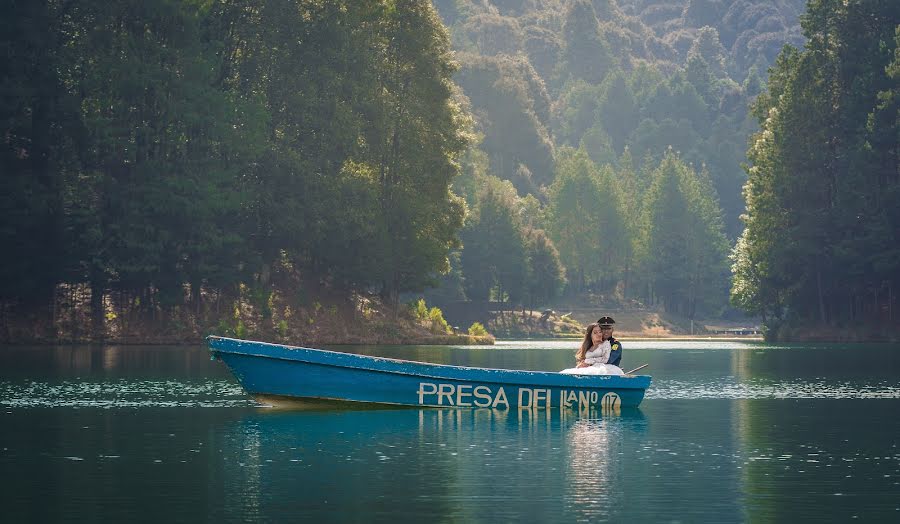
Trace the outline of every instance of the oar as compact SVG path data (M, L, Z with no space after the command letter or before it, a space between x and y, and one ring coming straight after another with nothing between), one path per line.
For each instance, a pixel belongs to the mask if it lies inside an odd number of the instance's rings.
M625 373L627 375L629 375L648 366L649 366L649 364L646 364L642 365Z

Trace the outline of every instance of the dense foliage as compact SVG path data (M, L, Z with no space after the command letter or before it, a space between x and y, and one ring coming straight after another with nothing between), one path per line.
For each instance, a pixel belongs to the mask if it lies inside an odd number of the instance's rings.
M732 247L732 303L770 323L896 322L892 309L898 272L898 112L897 3L887 0L810 0L800 29L804 0L433 0L158 0L132 1L1 0L0 47L6 60L0 62L0 244L8 247L0 268L0 306L49 311L62 285L89 287L96 326L113 300L153 313L187 304L201 311L206 297L252 294L265 309L274 267L342 295L377 293L396 306L402 293L428 291L429 302L495 301L536 309L558 300L654 305L688 317L721 314L728 306L728 255Z
M879 331L896 327L899 314L893 309L900 274L900 86L900 2L874 0L814 0L802 21L808 42L804 49L785 48L771 72L768 87L753 107L761 127L750 148L749 180L744 193L747 201L746 228L733 254L735 278L731 299L741 307L763 316L774 329L780 325L787 335L792 327L815 325L868 325Z
M541 0L526 2L478 2L470 0L438 0L434 2L451 31L462 67L456 78L472 102L473 112L485 138L481 146L489 156L493 174L512 181L520 192L540 195L540 188L552 184L553 165L558 147L584 147L595 163L617 165L626 148L637 161L658 163L670 145L689 163L706 166L720 203L727 234L733 241L743 229L738 217L743 211L741 188L747 177L742 169L748 136L756 130L746 108L762 87L764 74L785 43L802 44L798 18L804 7L804 0Z
M503 198L507 203L530 198L542 229L558 254L567 278L564 288L546 295L549 302L561 291L568 300L600 300L612 305L639 301L689 316L718 314L727 308L727 252L742 230L744 163L747 140L756 127L748 111L751 100L764 88L762 76L785 42L802 43L798 23L803 1L699 0L642 1L616 0L538 0L527 2L440 0L434 2L449 29L462 67L456 77L482 139L474 148L486 174L512 182L515 193ZM515 220L479 221L483 203L489 217L496 217L496 198L479 199L475 191L462 189L472 213L457 271L448 285L465 288L469 299L521 300L524 290L510 288L522 279L509 270L506 277L484 277L491 264L521 264L521 249L499 248L500 239L508 240Z
M202 293L234 292L243 283L265 287L273 264L289 264L305 277L347 291L375 290L395 304L401 291L422 289L446 268L448 251L457 244L466 204L448 189L469 139L467 118L453 98L450 38L430 2L410 0L327 1L295 0L196 2L188 0L94 1L3 1L0 39L3 97L0 103L0 208L3 260L0 266L0 301L51 305L59 283L90 283L96 320L102 321L104 293L116 289L149 311L188 302L199 308Z

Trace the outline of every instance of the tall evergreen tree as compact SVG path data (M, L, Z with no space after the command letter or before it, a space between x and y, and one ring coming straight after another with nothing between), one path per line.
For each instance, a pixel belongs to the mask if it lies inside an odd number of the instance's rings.
M860 0L847 2L824 0L810 2L802 24L809 43L804 50L785 49L771 73L767 91L758 97L754 112L762 128L751 145L745 236L734 259L744 267L735 274L734 296L737 302L793 325L838 323L862 319L874 325L890 325L890 313L883 319L881 311L891 311L898 264L885 262L896 254L897 162L897 136L879 132L896 126L896 107L884 119L883 104L896 82L891 76L891 65L897 45L896 27L900 19L900 7L895 3Z
M602 233L598 231L599 211L603 197L594 165L583 150L570 150L562 150L559 155L555 180L551 186L548 205L548 218L550 235L567 269L570 286L574 286L575 291L584 291L600 268L600 260L598 254L601 247L600 241Z
M78 139L77 101L71 97L62 76L66 68L66 48L74 33L70 21L72 5L46 1L4 2L0 8L4 14L0 23L0 49L4 58L0 63L0 163L3 173L0 180L0 244L5 247L0 268L0 299L26 302L31 306L48 304L53 299L55 286L64 276L65 233L64 208L66 175L74 176L78 168L74 142Z
M557 297L565 283L565 269L561 262L559 254L552 242L545 232L540 229L530 229L525 234L525 241L528 273L526 278L525 291L527 304L532 310L537 306L547 303Z
M716 313L711 309L721 305L727 289L727 256L728 244L724 234L719 210L707 177L684 164L674 152L668 152L654 174L654 179L645 196L641 238L639 253L643 277L648 286L646 297L652 301L659 300L667 311L694 318L697 313Z
M631 240L628 235L622 194L618 186L615 174L610 168L597 169L584 149L562 151L555 182L550 188L548 208L548 220L550 234L567 270L570 285L576 293L583 291L589 286L600 292L612 292L622 279L631 254Z
M590 0L575 0L570 4L566 13L563 31L565 46L563 54L568 70L575 79L582 79L591 84L600 84L609 70L616 64L608 44L601 35L595 12Z
M422 0L397 0L388 12L388 25L385 70L379 86L386 95L381 113L386 118L378 136L368 136L372 143L381 138L376 148L380 203L384 229L382 294L395 304L401 291L424 289L433 271L447 271L447 252L458 243L457 232L462 225L464 213L463 201L448 191L452 180L458 173L457 158L467 146L467 137L463 132L463 116L452 98L452 75L456 68L452 60L449 37L430 2Z
M502 302L508 301L517 304L524 298L524 287L527 270L526 248L521 226L515 209L517 197L514 188L508 183L495 178L486 180L485 188L479 193L477 207L473 219L462 233L464 247L461 259L465 279L466 293L469 298L476 300L494 300Z

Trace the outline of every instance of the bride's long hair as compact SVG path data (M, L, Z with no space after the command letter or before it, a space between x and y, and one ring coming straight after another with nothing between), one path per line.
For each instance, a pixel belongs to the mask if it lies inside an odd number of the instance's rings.
M579 349L576 353L576 361L581 362L585 360L585 356L587 351L593 347L592 334L593 329L599 325L598 323L593 323L587 326L584 340L581 345Z

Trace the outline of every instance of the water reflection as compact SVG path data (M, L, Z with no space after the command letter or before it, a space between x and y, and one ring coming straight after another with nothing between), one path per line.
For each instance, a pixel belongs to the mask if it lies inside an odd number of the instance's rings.
M896 401L875 400L864 403L854 399L824 401L794 401L789 405L777 400L737 401L741 412L740 425L733 433L741 439L739 443L743 494L747 502L747 514L753 522L783 520L783 515L796 514L821 517L823 505L828 508L828 519L835 522L864 521L886 521L886 515L900 515L900 440L900 420L884 414L896 408ZM796 486L803 486L802 492L796 492Z
M158 408L162 407L175 408L217 408L253 407L257 404L246 395L239 385L227 380L199 380L195 381L110 379L101 381L87 380L64 380L57 382L33 381L16 382L0 381L0 407L17 408Z
M900 384L896 379L867 377L865 381L843 380L822 377L807 379L793 377L775 380L766 378L749 378L740 380L733 376L710 377L703 381L674 379L656 379L646 394L645 399L732 399L736 400L743 399L900 399Z
M593 515L606 505L605 499L582 499L575 484L592 484L617 475L617 438L633 439L647 427L640 410L628 410L620 416L592 413L592 418L583 418L575 411L545 410L495 410L403 409L370 411L255 411L221 429L217 443L227 461L224 483L255 492L235 497L233 511L239 512L238 504L261 508L262 514L272 514L274 505L298 518L336 520L360 518L417 521L439 513L452 520L507 520L524 516L537 520L557 520L562 514ZM523 488L530 491L523 501Z
M265 464L261 455L263 441L259 425L251 420L247 423L242 423L238 434L225 437L230 440L232 445L224 458L223 472L226 479L224 483L223 511L227 515L240 515L243 520L259 520L261 516L263 489L262 468Z
M0 348L0 490L5 522L106 521L114 522L205 521L595 521L774 522L821 519L889 522L900 514L900 419L891 415L900 407L900 346L728 347L716 343L669 346L661 341L654 346L626 345L627 362L650 363L654 381L640 410L615 412L417 409L288 411L261 409L245 394L220 362L210 362L204 348L144 347ZM385 348L388 356L494 367L561 369L571 364L571 347L536 344L503 348ZM850 351L854 364L836 366Z
M611 430L609 420L578 420L569 430L567 435L568 447L568 478L567 502L575 512L589 519L607 514L615 502L616 482L615 466L617 458L611 448L617 439L609 434L616 431L615 425Z
M208 351L202 346L77 346L0 346L0 376L5 379L42 378L74 378L86 376L97 377L134 377L163 376L167 378L196 376L230 378L229 372L219 363L210 361Z
M119 346L111 346L103 349L103 370L109 371L117 368L120 366L121 350Z

